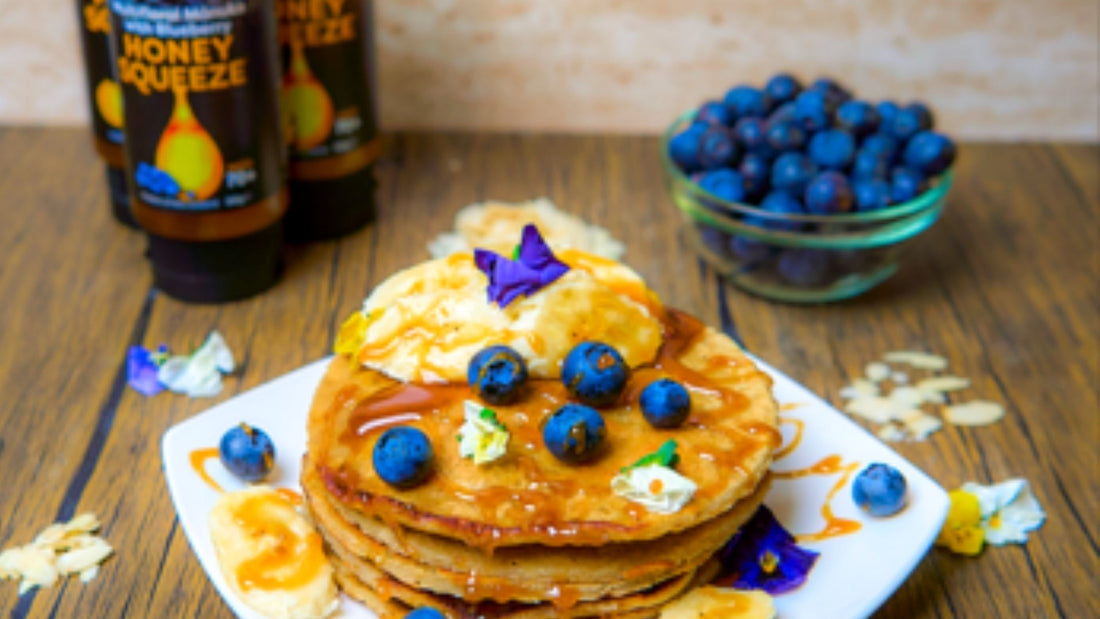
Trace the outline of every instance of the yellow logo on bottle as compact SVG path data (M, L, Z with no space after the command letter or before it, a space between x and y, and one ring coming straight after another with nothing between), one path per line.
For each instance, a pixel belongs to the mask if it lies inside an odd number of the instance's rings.
M302 47L299 43L291 42L291 56L283 82L283 90L284 100L288 108L293 134L292 142L297 150L307 151L324 143L332 131L334 120L334 107L331 97L310 69Z
M124 123L123 116L123 107L121 86L116 82L108 78L104 78L96 86L94 96L97 111L105 123L117 129L121 129Z
M158 142L155 153L155 166L168 174L178 183L183 194L191 197L195 200L202 200L215 196L222 184L225 167L222 154L212 137L198 121L188 101L186 89L174 90L175 101L171 117Z

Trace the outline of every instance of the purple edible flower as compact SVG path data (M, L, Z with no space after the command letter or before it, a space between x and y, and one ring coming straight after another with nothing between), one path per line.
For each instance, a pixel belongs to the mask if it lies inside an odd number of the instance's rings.
M533 224L527 224L523 229L521 243L515 253L518 259L510 259L489 250L475 248L474 257L475 265L489 278L488 295L489 301L497 303L502 309L521 295L528 296L556 280L568 271L569 267L555 257Z
M714 583L740 589L761 589L772 595L786 593L802 585L820 553L801 548L796 544L793 536L782 527L768 508L762 505L750 520L718 553L722 568Z
M131 346L128 351L127 360L127 382L132 388L146 396L152 396L164 390L164 386L159 382L157 377L159 365L163 362L163 355L160 351L153 353L140 346Z

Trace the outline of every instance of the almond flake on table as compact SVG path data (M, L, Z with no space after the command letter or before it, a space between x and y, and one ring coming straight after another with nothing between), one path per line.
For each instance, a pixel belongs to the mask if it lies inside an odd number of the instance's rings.
M896 371L891 374L891 381L896 385L903 385L908 384L910 379L908 374L904 372L900 371Z
M891 376L891 370L888 364L879 361L875 361L867 364L864 369L864 373L867 379L876 383L885 380Z
M862 378L858 378L853 381L851 385L840 390L840 397L847 399L854 399L865 396L879 396L879 389L877 385L869 380Z
M965 389L971 387L971 382L968 378L950 375L945 375L941 376L935 376L918 381L916 388L927 391L944 392L950 392Z
M98 574L98 566L115 551L106 540L93 534L101 525L94 514L86 513L78 516L67 523L54 523L43 529L32 542L23 546L10 548L0 552L0 580L20 578L19 595L35 587L47 587L53 585L63 575L78 574L82 582L88 582Z
M913 409L903 414L902 420L910 435L916 440L925 440L928 436L942 428L943 424L941 420L918 409Z
M849 413L858 416L875 423L885 423L899 418L900 409L897 403L886 398L875 396L863 396L852 400L846 405L844 410Z
M948 365L947 361L944 357L920 351L895 351L884 354L884 360L890 363L895 363L907 365L914 368L935 371L942 371L946 369Z
M1003 418L1005 411L1003 406L994 402L982 400L976 400L954 405L944 406L943 415L945 420L955 425L972 426L978 426L991 424Z

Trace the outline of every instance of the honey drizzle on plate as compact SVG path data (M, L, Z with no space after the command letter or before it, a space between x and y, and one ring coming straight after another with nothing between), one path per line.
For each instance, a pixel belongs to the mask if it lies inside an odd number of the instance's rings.
M787 424L795 426L795 434L787 444L776 450L773 456L773 460L778 460L790 454L800 445L805 429L805 424L803 420L795 418L784 417L780 417L779 422L781 426Z
M840 477L830 489L821 508L820 512L826 523L824 528L818 532L795 535L796 540L803 543L823 540L852 533L859 530L862 525L857 521L837 517L832 510L831 503L836 494L846 485L853 474L858 470L860 463L856 462L844 463L840 455L834 454L826 457L807 468L784 471L772 471L775 477L781 479L791 479L814 475L830 475L841 473Z
M208 473L205 468L206 462L211 459L219 459L219 450L217 447L196 449L190 452L189 457L190 464L194 472L209 486L221 494L224 490Z

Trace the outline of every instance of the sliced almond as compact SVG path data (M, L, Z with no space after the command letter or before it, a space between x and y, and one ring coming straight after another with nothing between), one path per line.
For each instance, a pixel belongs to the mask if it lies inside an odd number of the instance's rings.
M59 574L53 563L54 553L50 550L32 546L24 546L18 558L18 563L17 567L22 575L25 582L29 582L43 587L50 586L57 581Z
M898 408L896 404L889 399L875 396L865 396L851 400L845 407L846 412L876 423L886 423L896 418Z
M978 426L991 424L1003 418L1005 411L1003 406L994 402L982 400L975 400L968 402L944 407L943 415L945 420L952 424L966 426Z
M42 530L35 538L32 543L33 545L46 548L52 548L64 538L66 534L66 530L65 526L59 523L54 523Z
M947 360L940 356L929 353L918 351L895 351L885 354L884 359L888 362L908 365L914 368L935 371L941 371L946 369L948 365Z
M900 441L906 439L906 433L896 424L891 423L881 427L876 433L876 436L882 440L887 441Z
M81 572L93 566L97 565L109 556L113 551L110 545L100 539L98 543L68 551L58 557L56 563L58 571L63 574L69 574Z
M79 579L84 583L88 583L98 575L100 568L98 564L91 566L80 572Z
M75 532L90 533L99 529L101 525L94 513L87 512L78 515L63 526L67 532Z
M877 361L869 363L865 366L864 373L867 379L874 382L880 382L890 377L891 373L890 367L885 363Z
M916 408L925 402L927 398L926 394L915 388L910 386L903 386L896 388L889 393L888 399L899 406L906 408Z
M846 399L854 399L863 396L875 396L879 395L879 390L876 384L866 379L861 378L857 378L847 387L841 389L840 396Z
M891 381L896 385L905 385L909 383L910 379L908 374L904 372L900 371L896 371L891 374Z
M950 392L968 388L971 386L971 382L968 378L950 375L936 376L924 379L918 382L915 386L919 389L927 391L944 392Z
M943 425L942 421L938 418L918 410L914 410L908 412L904 419L904 423L906 428L915 440L924 440L931 434L941 429Z
M16 578L20 577L20 570L18 569L19 555L22 551L22 548L9 548L0 553L0 580L5 580L11 578Z

